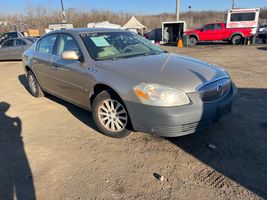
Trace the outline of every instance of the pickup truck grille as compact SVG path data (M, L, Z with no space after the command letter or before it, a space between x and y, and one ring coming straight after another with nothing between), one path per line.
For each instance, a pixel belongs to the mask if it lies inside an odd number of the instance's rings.
M198 91L200 95L200 97L204 102L208 102L217 101L227 96L231 89L232 85L231 80L228 78L224 78L219 80L218 80L205 85L201 87Z

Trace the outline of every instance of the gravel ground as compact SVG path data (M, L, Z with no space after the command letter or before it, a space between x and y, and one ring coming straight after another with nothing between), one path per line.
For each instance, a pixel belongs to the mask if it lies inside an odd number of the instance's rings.
M152 199L243 199L267 199L267 67L267 45L253 46L210 45L179 49L174 47L165 47L168 51L195 57L223 67L228 70L239 89L239 93L236 104L231 115L224 118L217 124L202 132L183 137L170 139L151 136L143 133L135 133L125 139L114 139L103 136L95 130L90 113L55 97L35 99L26 91L26 81L22 67L21 62L0 62L0 196L0 200L12 199L16 196L19 200L44 199ZM163 176L161 181L157 179L158 175Z

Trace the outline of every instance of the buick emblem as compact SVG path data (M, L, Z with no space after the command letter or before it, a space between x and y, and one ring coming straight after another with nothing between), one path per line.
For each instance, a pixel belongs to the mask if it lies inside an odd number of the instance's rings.
M221 84L220 83L217 87L217 91L220 96L222 96L224 93L223 85Z

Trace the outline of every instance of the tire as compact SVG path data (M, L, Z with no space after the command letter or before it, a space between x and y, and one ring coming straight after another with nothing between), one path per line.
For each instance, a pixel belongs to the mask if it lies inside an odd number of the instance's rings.
M131 134L132 130L131 129L131 124L130 120L129 115L124 104L120 98L112 91L108 90L105 90L98 94L95 98L92 105L92 113L93 119L98 130L103 134L110 137L117 138L122 138L127 136Z
M233 45L240 45L242 42L242 36L238 35L236 35L232 37L231 42Z
M37 98L44 97L44 94L36 78L32 72L30 71L28 71L27 74L27 78L29 89L29 90L32 95L33 96Z
M188 41L188 44L191 48L192 47L196 46L198 41L197 40L195 37L190 37Z

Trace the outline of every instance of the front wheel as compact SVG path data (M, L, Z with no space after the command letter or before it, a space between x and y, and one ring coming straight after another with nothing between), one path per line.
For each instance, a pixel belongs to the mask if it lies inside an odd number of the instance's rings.
M130 119L125 106L122 101L114 92L110 91L103 91L97 95L94 100L92 106L92 111L93 119L99 131L105 135L111 137L116 138L120 138L128 136L132 131L131 132L130 123Z

